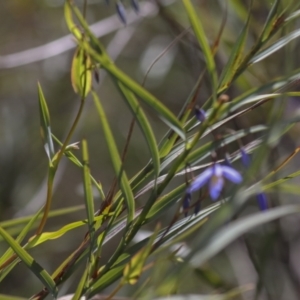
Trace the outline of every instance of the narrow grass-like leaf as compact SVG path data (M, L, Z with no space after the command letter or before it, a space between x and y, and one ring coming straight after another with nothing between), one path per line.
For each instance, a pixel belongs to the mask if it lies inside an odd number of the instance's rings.
M287 181L289 180L297 177L300 176L300 171L296 171L296 172L290 174L286 176L271 183L267 184L263 186L263 189L266 190L270 189L282 184Z
M81 39L82 38L82 34L78 27L74 22L72 15L72 11L68 0L65 1L64 10L64 16L69 30L77 39Z
M56 297L58 291L55 283L47 271L40 266L28 253L28 252L23 249L4 229L0 227L0 233L2 236L23 262L36 276L49 290L51 294L55 297Z
M156 227L155 231L154 231L145 247L132 257L125 267L123 273L122 283L125 284L130 284L132 285L136 283L141 275L142 274L144 265L151 251L153 243L157 235L159 227Z
M83 289L84 289L85 283L88 277L88 268L84 268L86 269L84 270L81 278L77 287L74 296L73 294L72 300L79 300L83 298L81 298Z
M276 19L278 9L280 2L280 0L275 0L273 4L269 13L260 37L260 42L262 43L267 39L268 39L274 23L275 17Z
M299 9L295 11L288 16L285 20L285 24L288 23L293 20L299 17L300 15L300 9Z
M91 90L92 82L92 65L90 57L84 50L79 47L78 47L75 52L73 57L71 71L71 80L73 88L75 92L80 94L81 97L85 98L90 91Z
M233 222L223 227L216 233L206 245L202 248L194 247L195 251L191 255L192 260L199 266L206 262L239 237L260 225L291 215L298 213L300 213L300 206L294 205L288 205L276 208L263 212L256 213Z
M230 50L230 56L228 61L226 65L223 70L219 80L218 94L222 92L222 90L227 89L232 81L237 70L242 60L243 51L247 35L249 25L250 13L248 19L237 40L234 45L233 49Z
M96 93L92 90L92 94L95 105L98 112L104 133L105 138L108 146L111 159L115 172L115 173L119 180L121 189L125 200L127 205L128 213L128 224L134 219L135 209L135 203L132 191L128 180L120 158L117 147L115 143L114 138L112 133L103 108L99 98Z
M181 124L171 111L154 96L144 88L119 69L101 49L100 53L94 49L86 42L78 40L78 42L83 49L96 61L105 69L116 79L122 83L128 88L135 94L141 98L148 106L157 112L159 117L171 128L183 139L185 139L185 134ZM84 28L88 27L85 21L81 19L81 22ZM95 39L94 35L89 31L88 33L92 40ZM76 12L78 13L77 17L80 16L80 12Z
M242 286L231 290L225 293L219 294L208 295L200 294L195 294L175 295L169 295L166 297L161 297L153 299L154 300L232 300L239 299L243 293L243 292L248 290L249 288L245 287Z
M3 294L0 294L0 299L3 300L25 300L28 298L16 297L12 296Z
M81 168L83 168L83 166L79 159L70 151L72 150L68 150L68 147L67 147L65 152L65 156L73 163L77 166ZM100 195L101 199L104 199L105 197L105 195L101 185L94 177L90 174L92 182L97 189ZM53 134L53 138L61 147L62 145L62 144Z
M149 236L138 243L129 247L127 251L121 255L111 270L110 270L95 282L93 284L87 291L90 296L92 296L100 292L105 288L122 276L124 268L128 262L131 257L132 257L139 251L149 243ZM202 226L204 220L220 206L219 202L200 212L197 216L193 216L189 219L183 219L177 222L169 229L167 233L165 232L168 228L162 229L157 237L155 242L159 242L162 244L167 242L171 242L176 237L176 242L180 241L181 237L185 237L185 231L196 229Z
M216 98L215 92L216 94L217 86L217 76L215 63L214 59L213 54L212 52L203 28L199 17L197 16L196 11L192 4L190 0L183 0L183 2L184 6L189 18L196 37L200 46L202 49L205 58L207 69L210 75L212 87L212 91Z
M21 225L35 219L36 214L34 215L32 215L24 217L14 219L0 222L0 227L4 228ZM49 213L49 217L53 217L62 216L71 213L79 211L85 208L84 207L83 205L79 205L77 206L70 207L59 209L53 210ZM40 214L38 214L37 220L41 218Z
M73 222L64 226L58 230L57 231L49 232L44 232L40 235L39 236L35 236L31 239L29 241L28 247L30 248L35 247L49 240L52 240L57 239L61 237L70 231L86 225L87 224L89 224L89 219L85 220ZM98 216L93 219L93 221L99 221L103 219L103 216Z
M39 103L40 121L40 125L41 133L44 144L45 151L48 157L50 165L51 163L52 165L52 159L55 153L53 144L51 132L50 117L46 101L41 87L39 83L38 84L38 89Z
M300 29L298 29L285 36L277 41L272 45L261 51L251 59L250 58L249 65L254 64L261 61L282 48L292 41L300 36Z
M16 240L16 242L20 244L28 233L40 215L40 214L42 211L42 209L40 209L33 217L32 215L29 221L28 219L28 222L22 230ZM12 256L14 252L12 248L10 248L1 256L0 261L0 266L10 257ZM1 227L3 228L2 225Z
M77 32L72 32L71 28L74 28L74 23L72 17L72 11L73 11L83 29L84 29L85 33L86 36L90 39L92 47L101 55L102 59L106 61L106 63L112 63L112 61L109 57L105 49L98 38L93 34L88 25L80 10L75 6L74 1L68 1L70 0L66 1L65 2L65 10L67 10L68 18L71 19L71 22L67 20L67 24L69 22L72 26L68 26L70 30L74 35L78 41L82 40L82 35L78 36Z
M129 77L114 65L110 64L103 65L102 63L103 68L105 68L111 75L122 83L135 94L140 97L142 101L146 103L149 107L157 112L159 117L171 128L184 140L185 139L185 135L184 131L180 122L172 112L162 103L158 99L137 83ZM97 57L94 58L97 59Z
M132 112L138 123L142 131L149 148L152 158L152 160L156 177L159 175L160 169L160 162L159 153L156 140L150 124L149 123L145 114L142 108L139 104L134 94L129 90L121 83L118 83L120 89L132 111Z
M91 180L90 175L89 162L88 149L86 140L82 140L82 147L83 167L83 179L85 198L85 202L87 214L89 229L89 230L92 235L94 224L94 203L92 191Z

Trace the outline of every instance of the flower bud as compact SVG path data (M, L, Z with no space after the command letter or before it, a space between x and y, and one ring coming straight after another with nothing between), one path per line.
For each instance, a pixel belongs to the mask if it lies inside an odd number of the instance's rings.
M121 21L126 25L126 11L124 6L121 2L117 2L116 5L116 9L118 14Z
M206 112L202 109L198 107L195 107L195 115L197 119L201 122L203 122L207 117L207 116Z

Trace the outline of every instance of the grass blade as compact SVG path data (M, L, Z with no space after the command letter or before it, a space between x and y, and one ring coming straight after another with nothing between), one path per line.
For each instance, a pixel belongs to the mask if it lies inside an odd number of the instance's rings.
M243 51L247 35L249 24L250 15L249 13L248 19L242 31L234 45L233 49L230 52L230 56L228 61L224 69L223 70L219 80L219 84L218 93L219 94L224 90L228 89L242 60L241 58L243 54Z
M40 124L41 134L44 144L45 151L47 155L49 160L49 164L53 165L52 164L52 157L53 159L55 153L52 139L50 121L50 117L46 101L41 87L39 83L38 84L38 88L39 104L40 120Z
M250 58L249 65L254 64L261 61L282 48L292 41L300 36L300 29L298 29L296 30L284 37L280 39L272 45L267 48L266 49L261 51L251 59Z
M104 68L116 79L122 83L130 90L135 94L140 97L143 102L158 113L158 115L163 121L166 124L172 129L184 140L185 138L185 134L181 124L173 113L163 104L154 96L149 92L133 80L124 73L113 64L108 64L104 65L102 64L103 68ZM98 57L99 60L99 56Z
M134 218L135 210L135 203L133 193L130 186L127 176L123 168L122 164L115 141L108 122L103 108L99 98L93 90L92 94L95 105L98 112L104 133L106 141L108 146L111 159L114 169L116 175L119 179L121 189L125 200L127 205L128 212L128 216L127 220L129 224Z
M85 203L87 214L89 229L89 230L92 235L94 223L94 203L92 191L91 180L90 174L89 163L88 149L86 140L82 140L82 146L83 166L83 179L85 198Z
M225 226L217 232L209 242L200 250L196 252L192 253L191 257L193 256L192 260L196 262L198 267L214 256L218 253L228 245L239 237L251 230L259 226L277 219L291 215L300 212L300 206L294 205L288 205L282 207L271 209L265 212L256 213L233 222ZM194 249L200 249L195 247Z
M44 269L29 255L27 251L26 251L9 235L4 229L0 227L0 233L5 240L23 262L49 290L51 294L55 297L56 297L58 291L55 283L48 272Z
M154 169L154 170L156 177L159 175L160 169L160 163L159 152L154 134L145 114L143 110L140 106L134 94L129 90L121 83L117 83L120 89L131 109L142 131L148 145L152 158Z
M135 94L141 98L145 103L158 113L159 117L171 128L183 139L185 139L185 134L180 122L177 119L171 111L150 93L140 85L133 80L123 72L119 69L116 66L109 57L103 47L98 40L90 30L88 25L83 17L81 13L76 6L72 4L72 8L81 25L84 29L86 34L91 40L91 45L85 42L83 42L81 38L74 34L82 48L86 50L87 53L105 69L115 78L122 83L128 88ZM73 21L71 11L71 5L67 0L64 7L67 12L68 18L68 25L70 30L76 27Z
M190 0L183 0L183 2L184 6L189 18L196 37L201 48L203 52L205 59L208 72L210 75L212 87L212 91L214 95L215 101L216 99L217 81L217 76L215 63L212 51L208 42L203 28L200 19L196 14L195 10Z

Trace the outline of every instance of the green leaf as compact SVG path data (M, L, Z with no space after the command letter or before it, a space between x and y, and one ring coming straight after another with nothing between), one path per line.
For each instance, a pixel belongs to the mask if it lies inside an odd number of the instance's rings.
M172 112L163 104L155 97L145 89L129 77L123 72L114 65L112 64L102 64L103 68L104 68L115 78L126 86L130 90L135 94L140 97L142 101L146 103L149 107L157 112L159 117L171 128L185 141L185 135L184 131L180 122ZM97 56L94 58L97 59Z
M253 133L264 131L268 128L262 125L258 125L249 128L240 130L234 133L230 134L219 140L215 142L209 142L199 147L190 153L187 158L186 161L193 165L199 162L204 159L210 155L211 151L215 151L220 148L224 145L228 145L233 142L234 142L247 135ZM161 165L161 170L165 169L173 162L174 158L178 157L185 149L185 144L178 144L162 162ZM225 124L224 120L212 125L203 136L205 137L208 134L213 130L214 130ZM192 139L193 137L189 138Z
M143 268L147 259L150 254L153 244L158 232L158 227L157 225L154 231L145 247L138 252L138 253L134 255L124 268L122 282L124 284L130 284L132 285L136 283L141 275L143 271Z
M22 224L27 223L30 221L35 220L36 214L28 216L0 222L0 226L3 228L5 228L20 225L24 225ZM79 205L77 206L70 207L54 210L53 210L49 213L49 217L63 216L64 215L82 210L84 207L83 205ZM41 216L38 211L38 215L37 220L41 218Z
M108 146L111 159L114 169L116 175L119 180L121 189L125 200L127 205L128 212L128 216L127 220L129 224L133 220L135 213L135 203L133 193L126 175L125 171L123 168L122 164L114 138L112 133L103 108L99 98L96 93L92 90L92 94L95 105L98 112L104 133L105 138Z
M171 246L171 241L176 238L177 242L186 237L186 231L192 232L198 228L203 225L203 221L213 212L220 207L220 201L203 210L196 216L194 215L187 219L182 219L174 224L171 228L166 227L160 231L157 237L155 242L159 241L162 245L167 242L170 242L167 247ZM149 243L150 236L143 240L129 247L126 252L122 254L116 262L114 266L108 272L104 274L88 289L87 293L92 296L100 292L105 288L122 276L124 269L131 257L133 257L139 251ZM168 232L166 233L167 228Z
M200 46L202 49L206 62L207 69L210 75L212 87L212 91L214 95L215 93L217 89L217 76L215 63L212 51L208 42L202 25L200 19L197 15L195 9L192 4L190 0L183 0L183 2L184 6L189 18L196 37ZM213 97L216 98L216 95Z
M92 190L90 172L89 166L89 162L88 149L86 140L82 140L82 146L83 166L83 178L85 197L85 202L87 214L89 229L89 230L92 235L94 224L94 212L95 214L94 207L94 203Z
M249 25L250 13L247 21L242 31L234 45L233 49L230 50L230 56L228 61L226 65L223 70L219 80L218 94L227 89L229 86L235 75L235 74L239 67L242 60L243 51L247 35L247 33Z
M64 14L67 25L70 32L78 39L82 39L82 34L81 32L75 23L74 24L72 13L71 7L69 1L65 1L64 10Z
M71 80L73 88L75 92L80 94L82 98L85 98L90 91L92 86L92 63L90 57L83 49L79 48L77 48L73 57L71 71Z
M298 29L280 39L272 45L261 51L251 59L250 58L249 65L254 64L261 61L282 48L292 41L300 36L300 29Z
M154 170L156 177L159 175L160 169L160 163L159 152L154 134L145 114L142 108L139 104L134 94L129 90L121 83L118 83L118 85L127 102L131 109L133 114L137 121L142 131L148 145L149 149L151 153Z
M269 37L273 27L274 22L277 16L278 8L279 8L280 0L276 0L273 4L269 13L266 21L264 25L264 27L260 36L260 43L264 43Z
M229 224L224 226L206 243L204 247L200 248L194 245L194 250L190 257L192 258L192 262L194 261L198 266L202 265L239 237L248 232L256 227L275 220L280 218L294 214L300 212L300 206L296 205L287 205L285 206L276 208L263 212L256 213L233 222Z
M32 227L39 217L41 212L42 212L42 209L40 209L37 213L28 220L29 221L22 230L16 240L16 242L20 244L28 233ZM0 266L10 257L12 256L14 252L12 248L10 248L1 256L0 261ZM1 227L3 228L2 225Z
M65 16L69 29L74 35L78 41L82 41L82 36L81 32L77 29L72 17L72 9L80 24L85 31L84 34L90 41L93 48L101 55L102 59L106 61L108 63L112 63L112 61L107 54L105 49L99 40L92 32L90 28L82 14L80 10L75 6L73 1L66 1L65 4L65 9L66 13ZM71 30L74 29L75 27L75 30Z
M65 156L73 163L77 166L81 168L83 168L83 166L79 159L72 153L70 147L68 146L65 151ZM94 185L97 189L102 200L103 199L105 198L105 195L102 188L101 184L97 182L97 180L90 174L91 179ZM61 147L62 145L62 144L53 134L53 138Z
M0 299L3 300L26 300L27 298L16 297L8 295L0 294Z
M28 248L29 247L30 248L38 246L38 245L47 241L57 239L61 237L70 231L85 225L90 222L88 221L90 220L81 220L83 221L79 221L73 222L64 226L58 230L57 231L49 232L43 232L42 234L34 236L34 237L29 240ZM103 216L98 216L100 217L95 217L94 221L97 221L102 220Z
M2 236L23 262L36 276L48 289L53 296L56 297L58 291L55 283L47 271L40 266L29 254L29 253L22 248L4 229L0 227L0 233Z
M88 277L88 268L86 268L83 272L82 276L77 287L74 296L73 294L72 300L78 300L83 299L81 298L83 289L84 289L85 283Z
M10 260L10 261L9 265L0 271L0 282L9 274L14 267L18 264L19 260L17 257L13 257L15 256L14 252L12 248L10 248L1 256L0 261L0 266L2 266ZM23 240L36 221L39 217L42 210L41 208L37 213L28 220L29 221L26 225L22 230L18 237L17 236L16 242L20 244Z
M95 51L92 47L85 42L79 42L80 46L85 49L87 53L105 69L117 80L124 84L128 89L141 98L141 100L147 104L151 108L157 112L159 117L183 139L185 139L185 135L184 131L180 122L168 108L163 104L154 96L144 88L133 80L126 74L114 65L111 60L105 55L104 56Z
M45 151L48 157L50 165L52 164L52 158L53 158L55 154L54 149L51 132L50 117L46 101L41 87L39 83L38 84L38 88L39 104L40 120L40 124L41 134L44 144Z
M271 183L264 185L263 189L266 190L270 189L282 184L287 181L294 178L299 176L300 175L300 171L297 171L284 177Z

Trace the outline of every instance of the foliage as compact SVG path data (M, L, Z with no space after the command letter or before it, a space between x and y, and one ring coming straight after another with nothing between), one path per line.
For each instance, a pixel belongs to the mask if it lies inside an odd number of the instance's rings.
M197 70L197 79L177 114L145 86L140 84L119 67L110 56L102 41L96 37L87 22L85 0L83 13L75 1L65 0L64 15L67 26L77 44L70 67L72 86L79 99L78 110L65 138L61 140L55 132L47 95L41 81L37 88L41 134L47 158L47 189L44 206L33 215L0 222L1 242L8 246L0 258L1 282L22 262L41 284L41 289L33 295L25 294L20 296L38 300L51 295L56 299L70 278L75 281L72 299L91 298L106 290L106 299L114 299L116 294L122 292L137 298L185 299L185 294L194 294L193 289L185 288L186 273L201 284L196 299L240 299L250 288L254 299L265 293L273 300L274 291L265 277L263 266L267 251L275 245L274 237L283 235L280 219L299 214L300 206L289 201L293 194L299 195L299 187L286 182L300 175L299 171L290 172L289 162L293 160L300 148L290 149L280 156L280 143L291 135L299 118L284 118L285 102L299 96L296 85L299 81L299 70L289 63L289 52L299 35L300 30L295 28L300 14L297 3L277 0L258 7L268 12L263 24L255 20L257 4L255 0L247 4L237 1L216 5L224 17L213 41L209 24L199 9L199 3L185 0L181 3L182 16L176 24L189 38L182 36L176 42L183 41L196 53L193 59L202 61L201 70ZM99 118L98 126L102 128L101 142L107 145L109 159L115 175L109 187L103 187L92 174L89 138L74 144L74 133L81 125L82 114L89 98L93 100L94 109ZM132 121L123 150L119 150L118 136L114 134L111 120L106 112L105 99L96 87L99 76L99 68L108 74L132 115ZM64 157L81 172L84 191L84 206L53 210L53 191L56 178ZM252 285L228 284L212 265L215 259L226 265L224 257L220 258L237 239L245 246L248 259L258 275ZM54 239L67 246L67 234L84 225L87 231L77 247L65 258L59 256L59 264L52 273L35 259L34 250ZM127 161L129 145L136 139L134 128L137 124L148 152L144 154L149 162L134 175L129 174ZM281 76L259 79L263 63L276 64L271 58L278 53L285 53L282 62L287 66ZM87 217L65 223L61 228L47 232L44 227L57 214L67 215L84 207ZM230 13L239 21L241 31L228 42L227 36L230 31ZM300 294L293 268L285 261L292 292ZM167 130L160 142L153 120L153 115ZM116 7L122 21L126 22L125 9L119 1ZM101 257L112 240L117 244L110 244L109 257L105 262ZM101 199L100 208L96 207L94 190ZM19 293L15 297L2 294L0 299L18 299ZM181 249L187 242L188 252L182 255ZM259 234L253 229L264 227L264 232ZM138 11L138 4L135 0L131 5ZM199 97L205 84L205 96ZM284 192L284 203L278 200ZM251 236L258 240L256 244L251 242ZM145 228L153 230L145 236ZM172 218L162 219L171 212ZM130 285L138 286L133 293ZM163 15L166 9L159 4ZM279 156L270 156L278 152ZM200 175L193 177L200 170Z

